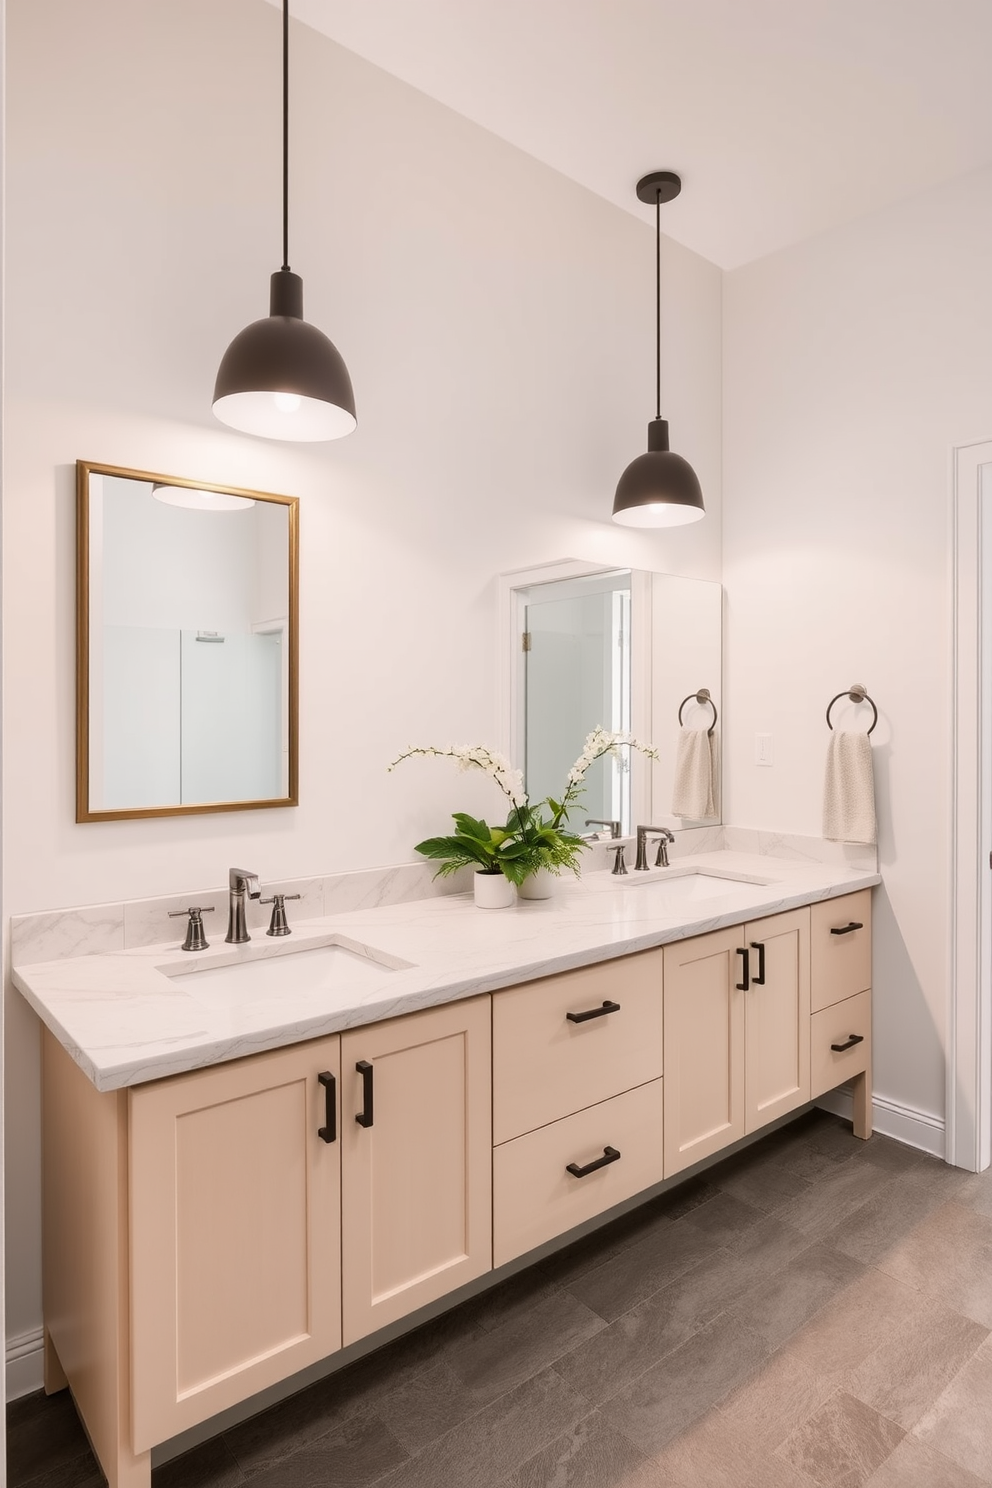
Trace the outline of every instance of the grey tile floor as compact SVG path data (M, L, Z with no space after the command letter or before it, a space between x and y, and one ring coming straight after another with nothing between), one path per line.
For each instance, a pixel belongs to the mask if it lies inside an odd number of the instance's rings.
M153 1488L444 1488L897 1488L979 1488L992 1482L992 1173L971 1176L881 1136L861 1144L838 1118L814 1112L535 1267L154 1472ZM26 1397L8 1407L9 1488L96 1488L102 1481L67 1395Z

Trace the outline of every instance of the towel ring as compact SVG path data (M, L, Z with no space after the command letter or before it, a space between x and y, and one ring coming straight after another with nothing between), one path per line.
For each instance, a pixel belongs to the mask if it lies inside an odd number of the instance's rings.
M826 709L826 719L828 726L832 731L833 726L830 720L830 713L832 708L837 701L846 696L854 703L861 703L866 702L871 706L873 714L873 720L867 731L868 736L874 731L878 720L878 711L876 705L862 685L854 684L850 689L846 689L832 698Z
M712 736L718 719L717 709L712 699L708 688L702 688L695 693L687 696L680 705L678 713L678 722L681 727L683 716L683 710L688 702L694 701L701 705L709 705L713 712L713 722L707 731L708 735Z

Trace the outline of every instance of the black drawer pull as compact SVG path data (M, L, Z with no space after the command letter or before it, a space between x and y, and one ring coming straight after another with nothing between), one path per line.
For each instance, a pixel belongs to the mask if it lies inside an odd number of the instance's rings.
M750 986L749 963L749 953L747 948L743 947L739 947L736 952L743 958L742 963L742 981L735 984L737 990L748 991Z
M610 1146L605 1146L603 1156L583 1166L571 1162L566 1167L566 1172L578 1178L582 1178L620 1159L622 1153Z
M371 1063L365 1060L361 1060L356 1063L356 1071L361 1074L363 1085L363 1111L358 1113L355 1118L357 1123L366 1128L371 1128L373 1124L373 1067Z
M864 928L863 923L853 921L842 927L832 927L829 934L836 935L845 935Z
M318 1135L325 1143L333 1143L336 1139L336 1079L332 1073L326 1071L318 1074L318 1081L325 1089L325 1125L318 1128Z
M576 1023L580 1023L620 1011L621 1004L611 1001L604 1001L602 1006L577 1013L569 1012L566 1015L567 1020Z
M830 1044L831 1050L835 1052L842 1052L864 1041L864 1036L855 1034L849 1036L846 1042Z
M751 942L751 948L756 949L758 953L758 972L751 979L753 985L765 985L765 945L762 943Z

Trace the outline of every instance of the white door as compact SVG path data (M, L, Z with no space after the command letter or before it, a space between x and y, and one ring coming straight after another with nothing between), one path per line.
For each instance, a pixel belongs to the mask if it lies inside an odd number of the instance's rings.
M955 452L955 593L953 926L951 1004L949 1008L946 1127L946 1160L974 1172L987 1168L992 1160L992 828L992 441L958 448Z

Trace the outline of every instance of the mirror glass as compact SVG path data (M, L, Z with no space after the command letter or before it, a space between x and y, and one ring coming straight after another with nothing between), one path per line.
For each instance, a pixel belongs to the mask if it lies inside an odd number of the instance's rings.
M297 795L297 499L77 461L77 822L293 805Z
M612 731L631 731L630 696L630 637L631 573L624 571L533 585L520 591L525 641L522 647L524 703L523 764L526 790L531 801L561 797L568 774L589 732L599 725ZM626 761L607 754L594 763L587 773L582 805L587 817L627 822L630 814L630 774Z
M560 799L568 773L590 731L597 727L630 733L659 752L656 763L626 748L619 759L606 755L588 771L582 818L572 820L573 829L585 830L585 818L619 821L625 835L640 823L673 828L715 824L720 820L719 746L722 660L722 591L719 583L634 570L609 570L578 562L564 561L505 577L509 602L510 687L507 702L509 752L516 766L523 769L529 800ZM707 732L712 759L713 809L685 813L694 793L675 789L679 754L700 743L699 730Z

